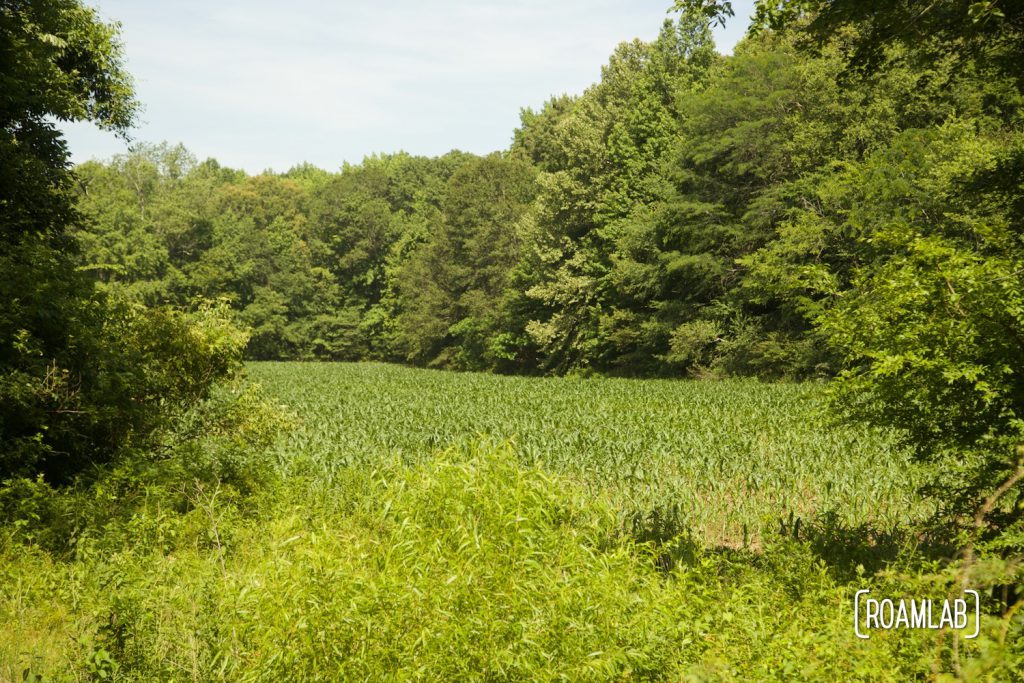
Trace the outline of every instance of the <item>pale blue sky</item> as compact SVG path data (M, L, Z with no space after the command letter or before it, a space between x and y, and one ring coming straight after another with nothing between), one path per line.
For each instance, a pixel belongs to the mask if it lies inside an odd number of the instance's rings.
M104 19L121 21L128 65L144 108L133 136L136 141L183 143L200 158L214 157L226 165L254 172L270 168L281 172L304 160L331 170L372 153L402 151L435 156L454 148L481 154L508 147L522 106L538 107L552 94L579 93L599 78L600 70L617 43L637 37L646 40L655 38L672 0L394 0L386 2L227 0L93 0ZM78 124L64 127L75 162L125 152L125 144L109 134ZM728 53L745 30L754 0L734 1L737 16L727 28L715 30L719 50Z

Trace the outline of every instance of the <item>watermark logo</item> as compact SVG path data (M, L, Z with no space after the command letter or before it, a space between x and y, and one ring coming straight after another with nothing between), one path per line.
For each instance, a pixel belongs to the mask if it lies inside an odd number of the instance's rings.
M940 630L945 629L966 631L970 624L970 616L973 616L973 633L964 636L965 640L978 637L980 626L980 597L976 590L965 590L962 598L937 600L927 599L878 599L870 596L870 588L856 591L854 610L854 628L858 638L869 639L871 630L920 629Z

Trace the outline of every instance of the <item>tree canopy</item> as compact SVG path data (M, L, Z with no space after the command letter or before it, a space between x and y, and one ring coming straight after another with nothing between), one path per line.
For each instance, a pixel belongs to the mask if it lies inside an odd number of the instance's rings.
M205 396L213 381L233 371L246 335L232 327L220 308L208 307L193 315L164 308L150 308L102 295L90 273L108 273L117 257L121 274L133 277L160 272L166 265L152 248L156 240L134 227L133 218L124 213L127 246L117 256L103 252L104 244L78 242L83 220L76 204L75 176L70 172L66 144L57 128L56 121L89 121L125 136L137 108L130 79L124 69L117 27L100 22L95 11L74 0L44 0L32 2L6 1L0 3L0 262L0 436L0 477L44 473L53 481L64 481L112 458L123 448L144 444L152 433ZM102 256L102 261L83 267L82 254Z

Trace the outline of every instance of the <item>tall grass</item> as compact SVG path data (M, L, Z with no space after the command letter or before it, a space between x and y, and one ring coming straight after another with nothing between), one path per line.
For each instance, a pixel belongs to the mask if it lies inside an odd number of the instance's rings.
M947 632L893 631L858 640L853 629L853 595L861 587L882 595L938 596L951 589L944 563L915 550L916 534L899 534L926 506L911 493L914 472L887 435L828 425L818 414L815 386L594 380L535 380L437 373L373 365L259 364L251 374L298 413L299 425L266 450L246 454L255 464L271 457L280 471L241 488L224 476L155 475L113 473L93 486L60 494L65 517L76 510L67 548L42 535L44 500L34 522L7 523L0 535L0 680L91 681L574 681L925 680L959 671L964 678L1015 680L1024 674L1020 619L984 615L980 639L954 643ZM765 522L755 543L748 524ZM229 437L217 446L231 456ZM178 456L200 457L194 446Z

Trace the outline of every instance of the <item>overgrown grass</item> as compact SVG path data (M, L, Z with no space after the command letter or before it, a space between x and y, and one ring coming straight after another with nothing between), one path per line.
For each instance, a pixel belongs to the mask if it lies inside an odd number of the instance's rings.
M633 680L926 680L959 670L965 677L1012 680L1024 674L1020 619L984 616L980 640L954 642L948 633L897 630L860 641L853 632L853 594L862 587L881 595L942 596L953 588L954 575L915 548L916 535L898 533L916 519L911 473L884 435L828 428L816 414L815 387L724 383L532 380L445 374L372 365L265 364L252 370L274 395L295 407L304 423L275 443L272 451L287 476L262 479L247 490L206 466L160 474L117 474L86 489L59 494L56 508L81 508L65 549L32 535L42 522L6 525L0 539L0 681L40 675L50 681ZM728 518L727 504L709 495L687 502L721 471L761 477L771 492ZM630 523L641 506L674 504L689 515L677 535ZM756 544L731 536L740 520L781 518L783 534L767 523ZM262 458L225 435L214 438L216 447ZM814 462L792 466L799 475L786 477L790 449ZM648 464L644 477L671 476L678 488L634 478ZM874 512L855 487L883 493ZM845 501L863 501L839 514L817 515ZM603 456L623 458L621 471L600 467ZM846 460L835 443L860 445ZM734 433L743 421L760 439ZM816 503L798 500L808 490L821 498ZM735 502L750 494L742 486L731 493ZM97 512L120 504L119 515ZM881 534L880 524L903 525Z

